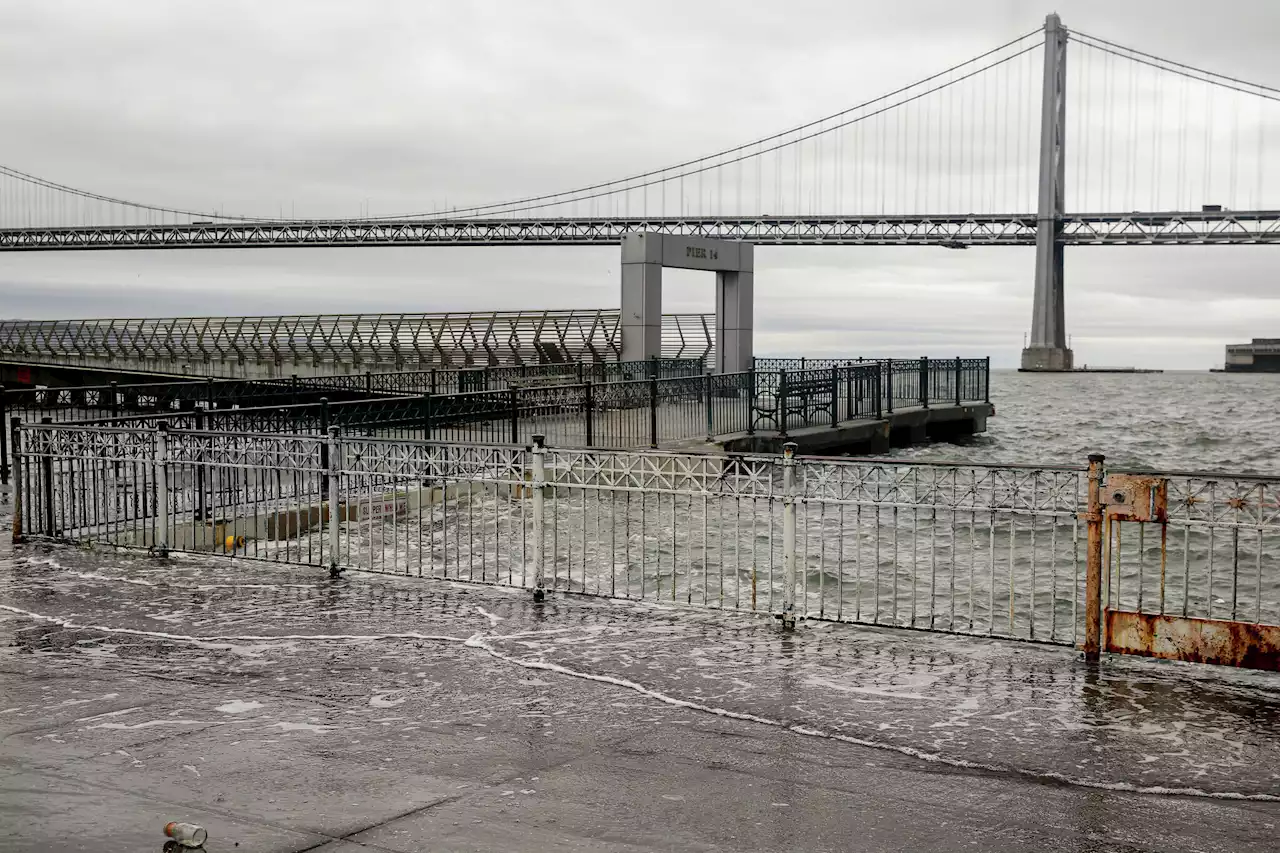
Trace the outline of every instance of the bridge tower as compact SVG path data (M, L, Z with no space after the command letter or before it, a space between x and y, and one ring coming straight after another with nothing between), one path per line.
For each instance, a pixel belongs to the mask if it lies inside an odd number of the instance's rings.
M1068 348L1065 327L1064 298L1063 231L1065 170L1065 104L1067 31L1062 25L1058 14L1047 15L1045 23L1044 62L1040 146L1036 254L1033 311L1029 346L1022 351L1021 369L1025 371L1064 371L1073 369L1073 352Z

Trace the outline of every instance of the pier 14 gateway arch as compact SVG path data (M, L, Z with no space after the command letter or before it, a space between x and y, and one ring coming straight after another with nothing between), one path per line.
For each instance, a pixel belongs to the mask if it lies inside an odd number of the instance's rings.
M743 242L642 232L626 234L622 240L621 301L622 359L627 361L646 359L661 355L662 271L664 267L711 271L716 272L715 373L730 373L750 370L753 357L753 244Z

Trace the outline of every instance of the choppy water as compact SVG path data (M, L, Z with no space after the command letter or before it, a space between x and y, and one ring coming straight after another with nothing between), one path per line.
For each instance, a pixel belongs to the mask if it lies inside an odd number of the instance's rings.
M1024 374L1013 371L993 372L991 393L998 415L988 423L988 432L963 444L936 444L904 452L911 457L953 461L1045 464L1052 463L1083 464L1091 451L1105 453L1109 467L1215 471L1280 475L1280 374L1165 373L1161 374Z

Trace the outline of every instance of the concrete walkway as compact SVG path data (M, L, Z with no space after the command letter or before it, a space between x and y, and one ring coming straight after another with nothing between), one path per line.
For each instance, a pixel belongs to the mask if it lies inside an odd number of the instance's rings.
M1091 672L1070 650L814 623L786 637L767 619L565 597L535 607L523 592L356 574L335 581L295 568L194 558L171 561L34 546L13 554L0 544L0 833L5 851L159 851L166 821L191 820L209 829L211 851L533 851L537 850L1238 851L1275 849L1280 811L1280 681L1273 676L1125 659Z

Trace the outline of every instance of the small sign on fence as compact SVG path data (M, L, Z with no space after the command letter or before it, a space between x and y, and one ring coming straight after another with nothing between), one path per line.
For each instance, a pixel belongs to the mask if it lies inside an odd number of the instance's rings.
M408 496L405 492L393 495L385 495L374 499L368 504L361 506L362 511L367 508L367 518L376 519L392 516L402 516L408 512Z

